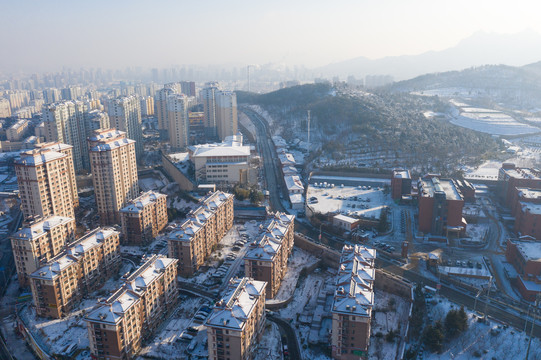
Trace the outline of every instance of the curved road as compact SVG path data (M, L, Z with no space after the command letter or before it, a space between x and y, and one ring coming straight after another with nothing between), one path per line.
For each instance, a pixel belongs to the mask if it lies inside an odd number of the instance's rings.
M301 355L297 340L297 338L294 330L289 323L280 318L276 317L272 315L267 315L267 319L277 324L280 330L281 334L285 335L286 342L288 347L289 357L294 360L301 360Z

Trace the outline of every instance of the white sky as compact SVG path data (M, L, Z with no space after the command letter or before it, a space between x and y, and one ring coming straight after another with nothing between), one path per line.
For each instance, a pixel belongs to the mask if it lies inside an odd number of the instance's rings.
M75 68L86 67L123 68L127 66L160 67L184 64L260 64L272 62L282 62L290 65L301 64L312 67L361 56L376 58L393 55L416 54L431 50L441 50L455 45L462 39L478 31L502 33L514 33L529 29L541 33L541 1L463 0L446 1L434 0L275 0L269 1L247 0L162 0L144 1L132 0L46 1L0 0L0 71L22 70L27 71L60 70L63 65Z

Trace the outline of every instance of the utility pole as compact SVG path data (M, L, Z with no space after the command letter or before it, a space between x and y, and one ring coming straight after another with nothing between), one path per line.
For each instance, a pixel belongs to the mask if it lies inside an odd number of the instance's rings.
M308 117L307 124L308 140L308 152L310 149L310 125L311 121L310 114L310 110L307 111Z
M532 338L534 326L536 321L539 301L541 300L541 293L537 293L536 296L535 304L535 308L533 310L533 314L532 325L530 331L529 340L525 360L528 360Z
M486 321L488 316L487 312L487 309L490 295L490 291L492 283L492 275L489 280L489 283L487 291L487 298L485 304L484 313L484 317Z

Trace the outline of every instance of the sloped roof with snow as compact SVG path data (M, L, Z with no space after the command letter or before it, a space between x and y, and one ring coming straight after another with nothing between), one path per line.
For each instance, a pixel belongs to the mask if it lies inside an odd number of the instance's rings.
M50 230L74 220L73 218L53 215L39 220L29 225L24 227L16 233L12 235L13 238L22 239L32 241L46 234Z
M206 322L206 326L217 327L221 327L241 331L243 330L254 309L266 286L266 282L254 280L249 278L243 278L241 279L232 279L229 284L226 295L216 304L212 312Z

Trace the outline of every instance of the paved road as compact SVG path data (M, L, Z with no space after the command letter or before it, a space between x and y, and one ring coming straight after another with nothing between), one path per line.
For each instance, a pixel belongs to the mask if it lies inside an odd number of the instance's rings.
M279 328L281 334L285 335L285 338L288 349L290 359L294 360L298 360L302 359L295 332L289 323L282 319L271 315L267 315L267 319L277 324Z

